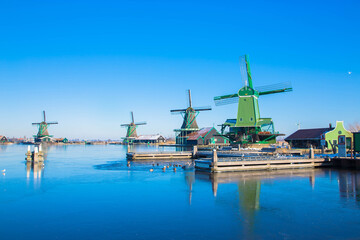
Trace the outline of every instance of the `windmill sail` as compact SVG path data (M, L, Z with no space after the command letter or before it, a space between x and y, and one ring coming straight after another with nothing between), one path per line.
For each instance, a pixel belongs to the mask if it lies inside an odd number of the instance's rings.
M220 96L214 97L215 105L218 106L225 105L235 103L239 102L238 101L238 97L239 97L237 93L233 94L232 94Z
M292 87L291 82L282 82L284 83L280 83L269 85L257 87L255 88L259 93L259 95L264 95L278 93L284 92L288 92L292 91Z
M244 86L248 86L248 78L247 74L246 65L245 56L241 56L239 59L240 66L241 78L244 84Z
M208 111L213 109L209 106L205 106L203 107L197 107L193 109L196 111Z
M146 125L148 123L146 122L138 122L134 124L138 126L139 125Z

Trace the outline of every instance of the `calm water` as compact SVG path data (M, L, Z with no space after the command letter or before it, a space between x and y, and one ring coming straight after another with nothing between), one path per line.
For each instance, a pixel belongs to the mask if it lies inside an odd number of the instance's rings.
M179 169L175 172L170 168L164 172L160 169L166 164L161 162L159 167L155 165L154 172L150 172L153 162L133 163L128 168L125 159L125 146L53 146L47 149L45 166L27 166L24 157L27 146L0 146L0 170L6 169L6 174L0 175L0 239L179 239L360 239L360 172L329 170L309 170L220 174L212 175ZM152 147L140 147L137 151L149 151Z

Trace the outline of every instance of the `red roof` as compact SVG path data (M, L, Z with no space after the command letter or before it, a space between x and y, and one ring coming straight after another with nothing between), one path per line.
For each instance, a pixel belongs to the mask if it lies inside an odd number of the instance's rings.
M203 128L198 131L194 132L189 134L187 140L196 140L200 137L204 137L214 128L210 127L206 127L208 128Z
M298 130L286 138L285 137L285 141L292 140L310 140L320 139L322 134L327 132L333 130L333 128L316 128L314 129L302 129Z

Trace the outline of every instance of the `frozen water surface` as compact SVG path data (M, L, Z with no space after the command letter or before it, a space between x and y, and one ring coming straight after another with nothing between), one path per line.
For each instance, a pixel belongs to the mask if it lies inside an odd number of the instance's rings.
M177 167L177 172L173 171L173 165L187 165L189 161L157 161L131 162L129 168L125 157L126 147L119 145L85 145L53 146L46 148L46 159L43 167L27 165L24 159L27 146L18 145L0 146L0 170L6 169L0 176L0 231L1 239L115 239L302 239L360 239L360 173L351 171L320 169L287 170L271 172L255 172L216 174L211 175ZM157 147L138 146L136 151L158 151ZM163 166L169 166L164 173Z

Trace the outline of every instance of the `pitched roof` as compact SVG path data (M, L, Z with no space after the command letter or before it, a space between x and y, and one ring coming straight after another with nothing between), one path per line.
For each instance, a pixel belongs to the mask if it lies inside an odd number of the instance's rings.
M196 140L200 137L204 137L214 128L210 127L206 127L208 128L203 128L198 131L190 133L190 134L186 136L188 136L187 140Z
M311 139L313 140L320 139L322 134L327 132L333 130L333 128L316 128L314 129L300 129L295 132L286 138L285 137L285 141L292 140L307 140Z
M163 136L159 134L157 135L141 135L135 138L135 140L158 140L159 138L163 138Z
M236 124L237 120L238 119L227 119L225 123L226 124Z

